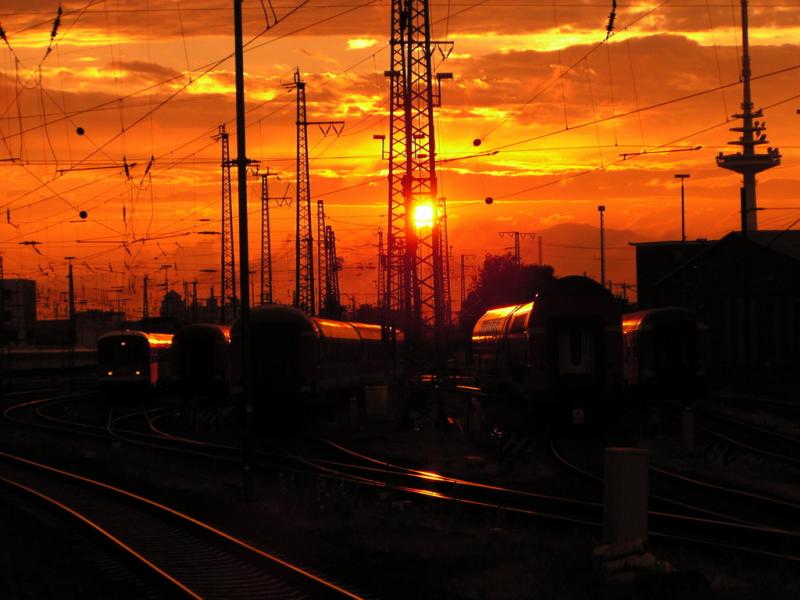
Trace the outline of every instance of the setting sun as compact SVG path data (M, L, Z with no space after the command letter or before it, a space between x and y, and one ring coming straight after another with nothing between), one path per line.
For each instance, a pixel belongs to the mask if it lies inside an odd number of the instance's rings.
M414 209L414 225L416 229L432 228L434 221L434 209L432 203L422 203L416 205Z

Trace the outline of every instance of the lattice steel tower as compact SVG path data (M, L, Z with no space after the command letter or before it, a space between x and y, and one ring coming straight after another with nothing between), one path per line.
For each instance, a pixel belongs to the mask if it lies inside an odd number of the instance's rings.
M325 231L325 237L327 264L327 282L326 286L327 290L327 294L325 300L325 309L330 316L339 317L338 312L341 306L341 299L339 283L339 272L341 269L341 263L336 251L335 233L331 226L327 225Z
M297 112L296 125L297 129L296 200L297 204L296 219L296 287L294 304L311 316L316 314L314 283L314 262L310 181L308 147L308 125L319 125L324 136L332 131L338 136L344 124L342 121L307 121L305 82L301 79L299 69L295 72L292 84L284 84L288 88L295 88L297 92Z
M317 233L318 247L317 266L318 294L318 306L320 314L326 315L328 307L327 302L329 294L329 289L328 264L329 264L324 205L324 200L317 200Z
M742 119L742 126L731 128L732 132L741 132L739 139L728 143L742 146L742 152L724 155L721 151L716 158L717 166L742 174L743 184L741 190L741 227L743 232L757 231L756 174L779 165L781 157L778 148L769 147L766 153L755 153L755 146L767 144L765 122L754 120L763 117L762 109L754 111L751 92L751 70L750 65L748 19L747 0L741 0L742 56L742 70L741 74L743 87L742 113L732 115L737 119Z
M385 73L390 79L391 94L390 101L389 184L385 305L390 312L403 315L408 329L416 329L423 325L432 326L439 330L445 323L445 301L443 292L444 264L442 250L442 202L437 197L433 109L440 102L440 86L433 88L432 51L437 48L452 49L452 42L432 42L430 36L429 0L393 0L391 22L391 69ZM437 76L437 82L453 75L442 73Z
M221 195L221 276L220 303L220 322L225 323L231 323L237 317L237 305L234 244L233 237L232 188L231 183L231 167L235 164L230 161L229 137L224 124L219 126L219 132L215 139L220 139L222 148L221 167L222 178Z

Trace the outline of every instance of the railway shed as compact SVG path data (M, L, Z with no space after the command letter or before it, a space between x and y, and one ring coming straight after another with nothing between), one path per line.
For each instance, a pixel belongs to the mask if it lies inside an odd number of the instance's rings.
M748 233L732 232L717 241L632 243L636 250L639 309L669 306L681 306L696 311L699 320L708 325L709 379L715 385L741 384L746 376L754 383L773 384L796 383L800 364L800 231L761 231Z

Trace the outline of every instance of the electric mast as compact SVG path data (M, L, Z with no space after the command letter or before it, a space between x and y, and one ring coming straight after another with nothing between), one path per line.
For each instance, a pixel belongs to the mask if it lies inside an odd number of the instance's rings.
M329 291L328 264L329 263L326 224L325 220L324 201L320 198L317 202L317 238L318 242L317 255L318 307L320 315L327 316L329 308L328 303Z
M440 80L453 77L448 72L437 75L437 90L433 87L432 53L438 48L445 57L452 48L452 42L431 42L429 0L393 0L391 22L391 69L385 73L390 79L389 186L385 304L390 313L399 314L410 335L424 326L433 327L438 333L445 323L445 301L443 292L444 264L442 253L441 201L437 200L437 186L433 108L440 105Z
M306 107L306 83L300 78L299 67L295 72L292 84L285 84L286 89L295 88L297 92L297 116L296 121L297 133L296 166L297 179L296 188L296 252L295 305L310 315L316 315L314 281L314 259L309 159L308 154L308 125L319 125L324 136L331 132L338 136L345 123L341 121L308 121Z
M233 236L233 224L231 170L233 164L230 158L229 137L224 124L219 126L219 132L215 138L220 140L222 149L221 166L222 179L221 184L221 276L220 303L220 323L232 323L237 315L235 260Z

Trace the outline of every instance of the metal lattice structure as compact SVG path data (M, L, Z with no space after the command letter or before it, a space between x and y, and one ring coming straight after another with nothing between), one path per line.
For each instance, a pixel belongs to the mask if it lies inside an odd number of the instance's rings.
M442 272L443 321L445 326L449 326L452 322L452 304L450 270L450 266L451 250L449 245L448 236L447 222L446 199L443 197L439 199L439 225L441 233L440 238L441 242Z
M296 263L295 296L294 305L310 315L316 315L315 298L314 257L309 160L308 153L308 125L317 125L322 128L323 136L332 131L338 136L344 124L342 121L308 121L306 109L306 83L300 78L299 68L294 75L293 83L284 87L295 88L297 93L297 111L296 126L297 130L296 167L297 178L296 187Z
M329 295L329 284L328 267L329 261L328 254L327 235L325 218L324 201L320 199L317 202L317 238L318 242L317 255L318 304L320 314L326 314L328 308L327 303Z
M423 325L439 330L445 324L444 273L440 206L437 200L437 189L433 108L439 104L440 94L434 92L431 59L434 47L453 47L451 42L431 42L429 0L393 0L391 22L391 69L386 73L390 78L390 95L389 188L385 304L390 313L403 315L408 329L417 329ZM427 209L430 215L428 226L421 226L414 212ZM449 74L440 74L438 79L449 77Z
M261 250L260 257L261 261L260 278L260 305L269 304L273 303L272 286L271 232L270 228L269 205L269 191L268 182L269 172L261 174Z
M384 307L385 297L385 265L386 259L384 251L384 239L382 227L379 227L377 233L378 245L377 268L377 308L382 312Z
M222 178L221 187L221 278L220 301L220 322L225 323L231 323L237 316L237 305L234 244L233 237L232 187L231 182L231 168L233 164L230 159L229 137L224 124L219 126L219 132L216 137L220 140L222 148L221 167Z
M148 275L144 275L143 282L143 298L142 319L145 320L149 318L149 291L148 289L149 279Z
M341 269L341 262L337 255L336 250L335 233L331 226L326 226L325 233L325 239L327 263L327 294L325 300L325 307L327 312L331 313L338 310L341 305L341 297L339 283L339 272Z

